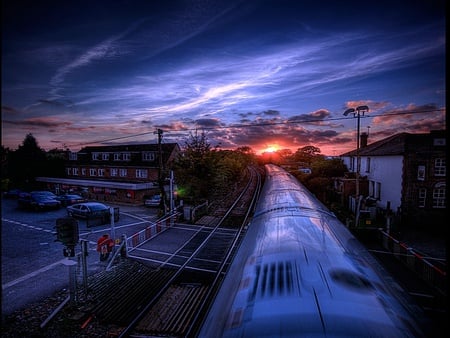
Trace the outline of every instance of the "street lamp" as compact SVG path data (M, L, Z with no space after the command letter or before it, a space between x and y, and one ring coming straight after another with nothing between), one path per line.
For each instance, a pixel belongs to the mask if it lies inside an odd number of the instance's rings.
M363 105L356 108L349 108L344 112L344 116L346 116L351 113L352 113L355 118L357 118L357 133L356 138L357 142L356 153L356 170L355 174L356 184L356 192L355 196L356 200L355 223L355 227L358 227L359 215L360 201L359 184L360 162L359 154L360 142L360 120L361 114L363 117L365 113L369 111L369 106Z

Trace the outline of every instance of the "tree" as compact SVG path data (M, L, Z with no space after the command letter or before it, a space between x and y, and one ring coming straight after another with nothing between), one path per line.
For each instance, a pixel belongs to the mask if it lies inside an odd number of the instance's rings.
M293 155L292 150L288 149L280 149L275 152L279 155L281 163L285 163L289 162Z
M65 168L65 164L67 156L69 149L64 150L56 148L49 150L46 154L46 160L47 162L45 176L54 177L66 177Z
M323 155L320 155L321 151L320 148L313 146L309 145L298 149L297 150L294 155L294 157L295 161L303 163L306 165L310 165L313 159Z
M327 159L323 157L319 157L312 161L311 165L311 169L314 176L333 177L340 177L344 176L344 173L348 171L348 170L342 159L333 158L331 159Z
M13 182L17 185L15 186L27 188L34 183L36 177L45 175L47 169L46 154L44 150L40 148L37 141L31 133L26 135L26 136L22 144L18 148L17 150L11 153L9 168L9 173Z
M347 168L341 159L328 159L323 156L317 156L311 158L311 162L309 164L311 170L311 174L306 174L296 171L293 174L313 193L323 202L327 203L327 193L333 188L333 177L342 177L348 170Z
M208 193L211 187L212 178L215 168L213 160L211 146L207 139L206 135L203 131L200 135L196 131L195 135L191 133L185 143L182 153L176 161L174 165L175 173L177 180L177 184L182 187L182 191L186 194L185 198L191 198L193 203L194 203L208 196Z
M182 152L174 164L174 169L178 187L179 197L187 200L194 204L201 203L205 200L220 197L233 189L234 185L242 176L247 166L256 162L254 153L250 147L241 147L236 150L219 150L217 147L212 149L208 141L205 133L195 133L190 135L186 142Z

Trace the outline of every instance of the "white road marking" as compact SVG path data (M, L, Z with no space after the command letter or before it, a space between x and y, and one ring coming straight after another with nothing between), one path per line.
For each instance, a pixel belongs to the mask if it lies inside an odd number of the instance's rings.
M42 268L32 272L17 279L2 285L2 290L4 290L10 287L22 282L35 276L39 274L49 270L59 265L64 263L67 259L67 258L61 260L46 266Z

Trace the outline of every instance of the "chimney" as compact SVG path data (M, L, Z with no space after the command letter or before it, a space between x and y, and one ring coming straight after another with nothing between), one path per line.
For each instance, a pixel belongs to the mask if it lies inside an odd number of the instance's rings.
M363 148L367 146L368 140L368 134L364 132L360 134L360 147Z

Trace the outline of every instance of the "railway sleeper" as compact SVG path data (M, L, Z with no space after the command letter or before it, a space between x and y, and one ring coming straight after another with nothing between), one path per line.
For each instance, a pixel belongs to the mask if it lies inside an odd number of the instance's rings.
M134 285L132 285L130 290L124 290L129 292L125 292L120 303L114 304L110 304L110 310L107 317L108 321L120 324L126 324L142 307L147 302L166 284L166 281L171 277L167 276L164 278L159 278L158 280L148 279L144 282L140 280ZM152 284L152 287L147 287Z
M185 304L182 316L183 320L179 320L174 323L175 324L174 331L177 332L184 333L187 329L194 319L198 309L204 298L206 292L207 292L208 288L207 286L203 286L197 289L190 295L189 300Z

